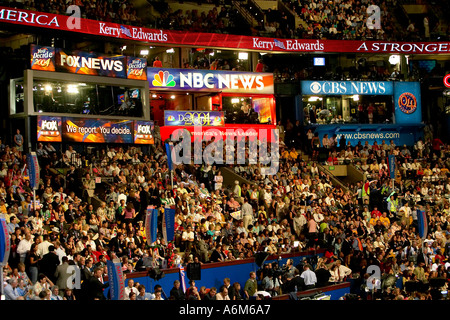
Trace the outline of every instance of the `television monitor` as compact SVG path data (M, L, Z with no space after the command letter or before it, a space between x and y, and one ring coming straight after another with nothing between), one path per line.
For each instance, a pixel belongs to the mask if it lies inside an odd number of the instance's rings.
M313 61L314 66L325 66L325 58L323 57L315 57L314 56Z

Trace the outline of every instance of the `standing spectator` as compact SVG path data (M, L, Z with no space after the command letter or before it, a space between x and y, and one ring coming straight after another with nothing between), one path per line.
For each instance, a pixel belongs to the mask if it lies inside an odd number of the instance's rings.
M160 57L156 56L153 62L153 67L162 68L162 63L159 58Z
M21 134L19 128L18 130L17 128L16 133L14 136L14 143L18 151L24 151L23 146L24 140L22 135Z
M109 286L109 282L105 283L103 280L103 268L96 267L94 270L93 276L88 280L87 293L88 299L91 300L106 300L103 290Z
M304 281L305 290L311 289L314 288L317 282L317 278L315 273L311 269L311 267L307 264L303 267L303 271L300 276Z
M252 298L257 289L256 272L252 271L249 275L249 279L246 282L244 288L245 299L248 300L249 300L251 296Z
M264 71L264 67L263 60L261 59L259 59L255 69L255 72L262 72Z

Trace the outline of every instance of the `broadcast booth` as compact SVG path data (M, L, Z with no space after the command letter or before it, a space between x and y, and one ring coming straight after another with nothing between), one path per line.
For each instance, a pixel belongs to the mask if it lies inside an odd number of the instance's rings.
M185 128L191 132L192 141L197 137L201 139L205 138L205 132L212 128L217 129L215 137L220 138L230 135L252 137L247 133L250 128L257 133L253 136L259 136L259 129L275 129L276 121L273 74L235 71L187 69L152 68L148 67L147 71L150 91L150 104L153 120L160 125L161 141L168 140L176 129ZM267 141L271 141L271 135L267 134ZM240 130L244 133L236 132Z
M387 145L392 139L396 145L412 145L423 136L422 110L421 105L421 91L419 82L389 81L301 81L302 107L301 115L306 131L310 129L314 132L319 134L320 141L326 133L330 139L336 134L338 142L342 136L354 146L360 141L364 144L367 140L371 145L375 140L379 145L384 140Z
M70 52L59 48L30 45L30 68L25 70L23 78L10 80L10 119L17 124L16 128L23 128L26 150L30 148L38 142L55 142L75 144L84 148L92 143L133 144L146 144L153 143L153 123L150 118L146 68L148 62L143 58L120 56L107 56L93 52L74 51ZM55 148L62 147L58 143Z

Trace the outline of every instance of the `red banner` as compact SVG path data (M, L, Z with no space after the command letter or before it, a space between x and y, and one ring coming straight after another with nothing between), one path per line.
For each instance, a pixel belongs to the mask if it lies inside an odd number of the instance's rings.
M250 140L257 138L261 141L265 139L268 143L272 141L272 130L277 128L275 125L232 124L231 124L226 124L222 127L200 126L161 126L160 129L161 140L164 141L171 138L172 133L179 129L184 129L188 130L191 136L191 140L192 142L197 139L207 140L216 139L227 139L228 136L233 140L239 140L243 138Z
M73 24L74 17L5 7L0 7L0 22L11 24L73 32L138 41L153 44L170 46L177 45L200 47L235 48L235 49L256 50L260 52L286 52L365 53L391 53L414 54L450 54L450 42L397 42L375 41L341 40L284 39L278 39L265 37L207 33L196 33L184 31L175 31L144 28L80 18L80 29Z

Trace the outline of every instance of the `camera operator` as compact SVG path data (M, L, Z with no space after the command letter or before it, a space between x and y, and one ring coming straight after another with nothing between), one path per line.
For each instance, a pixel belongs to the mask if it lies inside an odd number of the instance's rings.
M268 292L273 296L279 295L281 293L280 290L281 286L280 281L281 275L276 276L274 271L273 270L269 270L264 278L261 283L262 290Z

